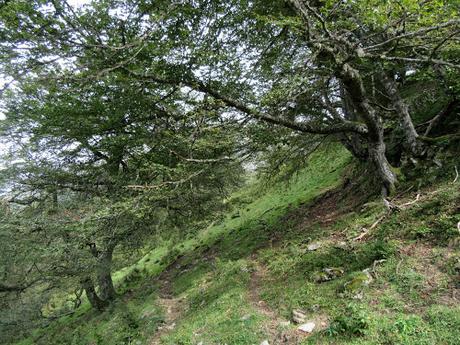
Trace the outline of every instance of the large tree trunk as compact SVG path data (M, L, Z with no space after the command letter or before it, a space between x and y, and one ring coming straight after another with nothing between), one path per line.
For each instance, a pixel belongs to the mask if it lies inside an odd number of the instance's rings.
M97 265L96 269L98 286L101 298L105 301L109 301L115 299L117 294L115 290L111 274L112 268L112 263L113 251L116 245L115 243L109 243L104 250L100 250L97 248L95 243L88 243L88 245L92 254L97 260Z
M410 153L416 157L422 156L423 149L422 145L418 140L419 135L416 130L409 112L409 107L400 95L394 80L383 74L383 83L386 92L390 98L398 114L400 121L404 134L405 143L407 148Z
M368 153L367 148L365 144L365 139L360 135L356 133L343 133L338 136L345 147L348 150L352 153L352 155L361 161L366 161L368 158ZM345 119L356 122L358 119L356 115L356 111L351 100L349 95L348 95L342 82L340 82L340 96L342 103L342 108Z
M369 145L368 149L370 158L377 170L377 174L382 182L383 183L382 190L383 197L387 197L394 190L394 186L397 180L395 174L394 174L388 161L385 154L386 148L383 138L375 142L369 142Z
M365 122L368 128L368 134L367 136L369 157L376 169L377 175L382 183L382 191L385 197L391 193L397 180L386 157L386 148L384 140L383 127L380 119L375 110L371 105L367 95L360 73L349 65L345 63L337 73L337 77L341 80L349 98L352 103L357 115Z
M81 280L81 284L92 307L100 311L104 310L107 306L107 302L103 300L97 295L93 282L91 278L88 277Z
M116 293L113 282L111 274L112 267L112 263L113 247L111 246L105 251L99 254L98 261L98 278L97 276L99 288L101 298L107 301L112 300L116 298Z

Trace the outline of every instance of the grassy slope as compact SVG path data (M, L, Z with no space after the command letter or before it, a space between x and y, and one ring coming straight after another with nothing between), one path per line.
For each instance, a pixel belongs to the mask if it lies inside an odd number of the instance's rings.
M233 202L238 207L219 223L176 245L166 245L148 254L137 264L116 274L119 289L126 292L108 312L97 314L83 307L74 315L55 322L47 329L38 331L21 344L144 344L209 344L259 344L266 338L273 344L287 343L324 344L457 344L460 337L460 310L455 299L460 262L458 235L456 224L460 221L458 184L440 183L422 191L419 202L406 206L401 212L387 216L360 241L352 241L364 228L368 228L385 213L380 203L370 203L352 210L345 207L352 203L359 204L360 198L353 192L357 186L347 185L341 192L334 189L342 183L341 179L350 162L350 156L343 150L331 148L315 155L306 169L287 186L274 185L261 195L252 186L234 197ZM293 309L302 309L322 330L307 338L297 334L295 325L285 325ZM329 281L320 282L326 267L344 273ZM363 283L363 269L372 269L373 281L367 286ZM179 309L172 318L164 309L166 301ZM416 197L409 193L395 201L403 205ZM306 246L318 242L322 245L318 249L310 252ZM170 328L156 332L164 319Z

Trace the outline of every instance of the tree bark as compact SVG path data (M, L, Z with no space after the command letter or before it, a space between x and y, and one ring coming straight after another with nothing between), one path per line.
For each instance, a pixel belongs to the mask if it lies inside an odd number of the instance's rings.
M398 114L403 131L406 145L409 152L416 157L422 156L423 148L421 144L418 140L419 136L412 121L407 103L401 97L394 81L386 75L382 75L383 83L386 92L390 98Z
M384 142L382 136L382 139L378 141L374 142L370 142L368 149L370 158L377 170L377 174L380 178L383 184L382 191L383 197L386 197L392 193L394 189L395 184L397 181L395 174L393 172L385 154L386 150L386 146Z
M98 284L101 298L106 301L114 300L117 295L114 286L111 274L112 266L112 259L114 246L111 246L105 251L99 254L98 261Z
M366 161L368 158L368 153L367 148L364 142L365 140L362 135L355 133L352 132L348 133L343 133L339 135L339 137L343 145L351 152L353 156L361 161ZM342 101L342 111L346 120L356 122L358 119L356 115L356 111L353 106L353 102L351 100L344 87L342 82L340 82L340 97Z
M381 121L375 110L371 105L367 96L365 88L362 79L358 70L345 63L337 72L337 77L342 83L356 112L356 114L360 116L367 126L368 130L367 136L369 157L376 169L377 175L382 183L382 191L385 197L394 190L394 186L397 181L396 177L391 168L386 156L386 146L384 140L384 133Z
M104 310L107 306L107 302L103 300L97 295L93 282L91 278L87 277L87 278L82 279L81 284L92 307L100 311Z
M109 301L115 299L117 295L114 286L111 274L112 267L112 263L113 251L116 245L115 243L109 243L105 249L106 250L99 250L95 243L88 243L88 245L92 254L97 260L97 269L96 267L97 280L101 299L105 301Z

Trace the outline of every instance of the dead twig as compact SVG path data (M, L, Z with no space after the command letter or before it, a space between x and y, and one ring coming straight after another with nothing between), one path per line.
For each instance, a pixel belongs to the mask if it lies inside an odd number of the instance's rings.
M405 203L401 205L399 205L399 208L401 208L412 205L418 202L420 198L421 194L419 193L418 193L415 199L415 200Z
M399 212L401 210L400 207L393 203L388 200L389 199L383 198L383 200L384 204L387 209L389 213L395 212Z
M386 259L379 259L381 260L376 260L373 262L372 273L376 279L377 277L378 279L378 276L376 270L377 265L383 263L387 261Z
M459 172L458 171L457 166L454 167L456 175L456 176L452 183L453 183L453 184L457 182L459 176Z
M358 241L365 237L368 233L372 230L386 217L388 213L385 213L385 214L378 218L369 228L370 229L363 228L363 232L358 236L353 239L353 241Z

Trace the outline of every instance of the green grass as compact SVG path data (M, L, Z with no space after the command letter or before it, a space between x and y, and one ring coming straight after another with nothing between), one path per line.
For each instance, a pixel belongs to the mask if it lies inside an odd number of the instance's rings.
M257 343L263 333L257 327L262 318L256 314L254 309L248 304L246 295L250 277L250 268L246 260L233 261L229 260L224 261L216 260L211 270L205 274L199 269L200 273L186 276L194 283L185 290L190 309L184 315L178 327L169 335L162 338L165 344L175 345L196 344L202 341L207 344L223 343L232 344L248 344ZM183 279L179 278L173 284L181 286Z
M139 295L130 299L121 299L115 303L107 310L102 313L97 312L83 308L77 313L69 317L63 317L51 324L48 328L37 331L29 338L19 343L23 345L42 344L112 344L116 345L129 344L136 344L136 340L142 343L148 339L161 323L163 319L163 312L156 306L156 294L148 296L143 296Z
M86 304L75 315L58 320L45 330L40 330L20 344L148 344L165 316L158 303L159 288L164 284L155 280L164 270L171 294L184 300L184 309L174 328L161 336L162 343L170 345L223 344L241 345L258 344L270 337L266 328L274 323L251 300L251 278L257 267L263 266L266 271L258 285L259 295L279 319L289 320L293 309L303 309L311 320L320 316L327 321L323 330L303 339L303 344L457 344L460 337L460 308L451 294L460 286L460 242L456 225L460 220L458 184L439 181L422 191L420 200L408 208L388 216L361 241L352 241L364 226L368 228L385 212L380 202L373 201L352 210L344 208L359 186L346 189L320 216L325 219L331 212L342 209L331 222L323 223L308 218L311 207L316 202L327 202L328 192L340 186L344 174L350 174L351 157L342 149L331 146L312 156L308 166L287 184L277 183L261 192L258 184L248 185L229 199L230 212L218 222L190 237L178 242L165 242L147 254L137 263L116 273L114 279L124 296L107 311L99 314L89 310ZM326 269L333 269L341 273L326 282L317 279ZM363 272L366 268L373 270L373 281L368 285L363 283ZM401 204L414 199L416 194L409 193L396 201ZM314 242L322 243L316 251L308 251L307 245Z

